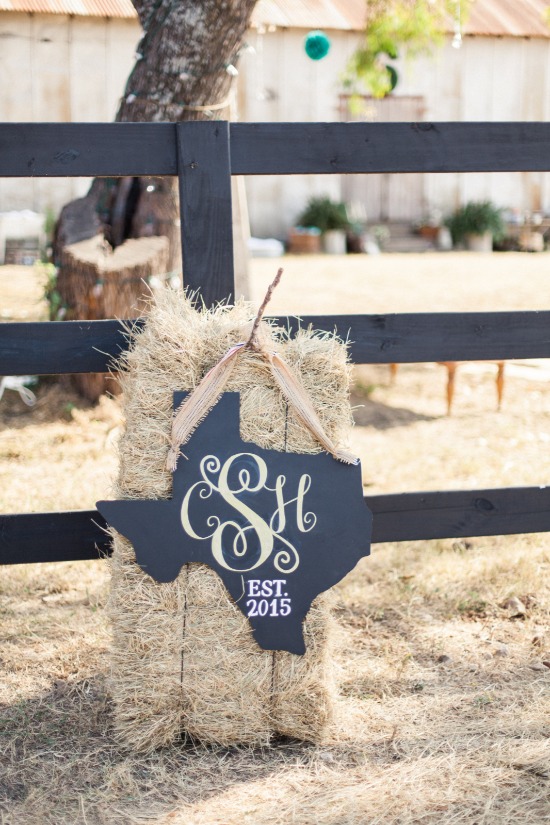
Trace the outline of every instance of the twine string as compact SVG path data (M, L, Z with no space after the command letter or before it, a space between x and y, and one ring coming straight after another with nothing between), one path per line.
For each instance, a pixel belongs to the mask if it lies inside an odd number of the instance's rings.
M280 267L275 278L269 286L265 296L254 321L251 333L249 338L244 347L258 351L262 348L257 338L258 329L266 308L272 296L275 289L278 285L281 279L284 270Z
M214 366L208 371L192 393L187 396L175 413L173 419L170 446L166 462L166 468L174 472L176 468L181 449L220 398L228 382L240 354L247 350L253 350L266 361L274 380L288 404L292 407L298 418L327 452L338 460L348 464L358 464L360 460L351 453L337 447L325 431L309 396L296 375L277 353L268 349L258 336L259 325L268 303L283 274L280 268L268 290L254 321L250 336L246 342L239 343L230 348Z

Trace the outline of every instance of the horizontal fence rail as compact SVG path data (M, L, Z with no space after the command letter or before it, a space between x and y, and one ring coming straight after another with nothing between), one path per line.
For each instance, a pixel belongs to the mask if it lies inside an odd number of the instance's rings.
M550 531L550 487L516 488L412 493L366 496L365 500L374 514L373 543L543 532ZM102 516L95 510L58 513L21 514L0 516L0 564L52 562L94 559L111 552L111 542Z
M547 171L550 164L550 123L466 123L420 122L415 123L230 123L230 165L232 175L438 172ZM168 123L151 124L137 123L90 124L23 123L19 124L0 124L0 177L73 176L174 176L178 173L177 124ZM203 130L204 122L185 124L186 132Z
M231 129L231 161L233 174L301 174L443 172L509 171L547 171L549 166L550 123L467 123L419 122L415 123L346 123L304 124L296 123L234 124Z
M492 360L550 358L550 311L524 311L519 312L447 313L431 313L372 315L281 316L270 319L294 333L301 326L330 331L336 330L341 337L350 341L350 353L353 363L414 363L438 361ZM128 345L127 328L136 324L140 326L144 321L101 320L97 321L79 321L0 324L0 375L35 375L104 372Z
M107 372L112 359L119 357L128 346L127 323L115 320L100 320L96 321L20 322L0 324L0 375L47 375L98 372Z

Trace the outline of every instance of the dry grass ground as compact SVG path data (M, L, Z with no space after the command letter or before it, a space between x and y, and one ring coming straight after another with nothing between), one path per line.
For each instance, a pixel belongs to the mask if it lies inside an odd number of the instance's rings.
M141 759L121 751L112 740L105 677L109 633L102 610L108 581L104 561L4 569L0 583L2 620L0 750L0 822L4 825L85 825L143 823L190 825L399 825L410 823L457 825L506 825L511 822L550 823L550 632L550 540L544 535L379 545L338 588L338 657L342 695L338 719L329 741L318 747L284 739L263 750L202 748L184 744ZM454 415L444 416L445 370L435 365L403 366L391 387L386 367L361 367L357 372L355 446L361 453L368 492L546 483L550 442L550 397L547 364L509 368L503 411L496 413L493 365L464 365L459 373ZM547 307L550 256L458 254L335 259L284 259L285 275L272 312L339 312ZM114 443L120 422L116 403L106 399L96 408L83 404L63 385L45 382L38 388L38 406L30 413L12 392L0 403L0 507L2 512L87 507L106 493L114 468ZM14 286L14 273L0 270L0 309L6 318L40 317L39 295L27 270L21 276L27 298ZM253 294L257 300L278 266L277 260L254 263Z
M44 300L44 290L46 282L46 274L40 267L16 266L2 266L0 270L0 321L18 321L47 320L47 306Z

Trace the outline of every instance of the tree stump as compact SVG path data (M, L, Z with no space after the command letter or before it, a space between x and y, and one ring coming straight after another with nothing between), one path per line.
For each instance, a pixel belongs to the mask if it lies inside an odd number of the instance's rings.
M62 265L59 272L57 287L65 305L70 308L66 316L67 320L94 320L112 318L128 319L137 317L144 312L153 277L163 278L168 269L169 241L164 235L128 240L113 250L101 234L91 238L65 247L62 252ZM107 390L115 395L118 391L118 386L111 376L102 374L80 374L73 377L77 388L89 400L94 402Z

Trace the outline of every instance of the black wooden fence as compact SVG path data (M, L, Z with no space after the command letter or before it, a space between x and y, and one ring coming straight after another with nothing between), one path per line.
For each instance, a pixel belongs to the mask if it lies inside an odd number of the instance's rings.
M186 286L200 290L207 305L230 296L234 288L231 218L230 175L438 172L550 171L550 123L501 123L293 124L195 122L180 124L0 124L0 176L179 176L183 258ZM386 363L550 357L550 312L517 312L320 316L302 317L301 323L349 334L354 363ZM366 496L374 515L375 542L550 531L550 487L529 487ZM120 321L0 324L0 375L104 372L125 344ZM95 511L0 515L0 564L89 559L109 550L101 516ZM284 319L292 329L298 326L297 318Z

